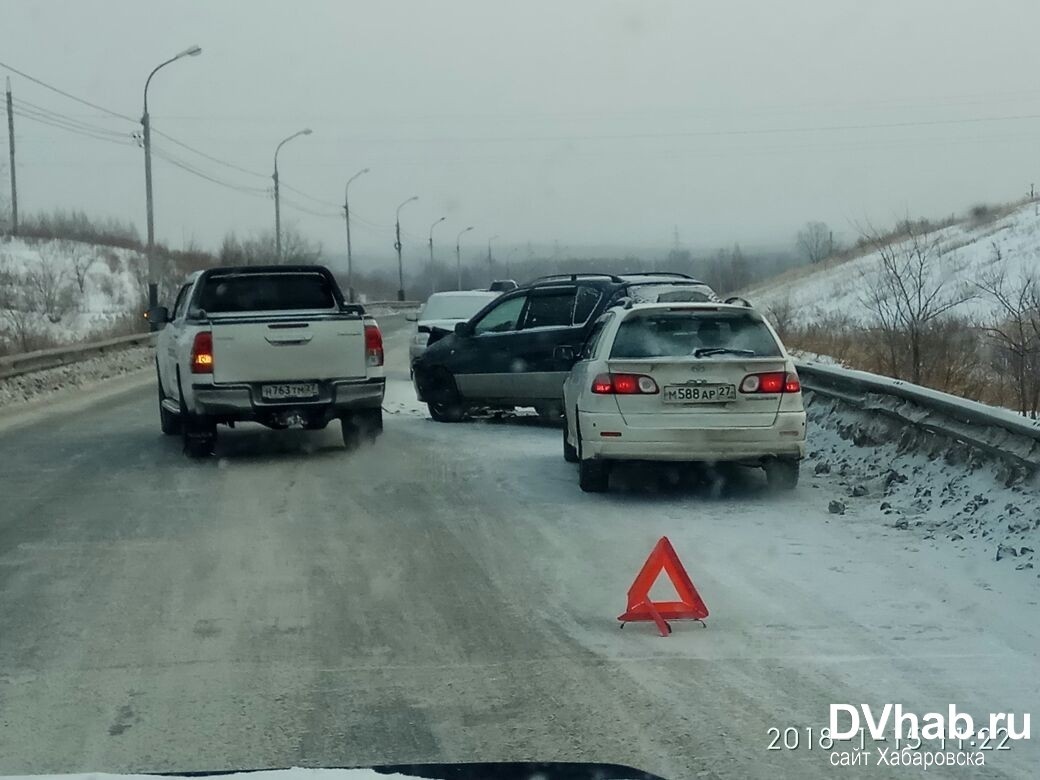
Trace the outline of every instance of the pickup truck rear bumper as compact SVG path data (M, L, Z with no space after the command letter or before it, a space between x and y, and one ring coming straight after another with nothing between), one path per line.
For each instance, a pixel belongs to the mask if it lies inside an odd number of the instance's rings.
M346 415L355 410L381 408L385 390L385 377L362 380L330 380L319 383L319 396L315 399L297 399L274 402L266 401L261 397L259 384L192 385L192 412L197 415L217 418L221 420L262 421L290 412L298 412L310 418L322 418L329 420Z

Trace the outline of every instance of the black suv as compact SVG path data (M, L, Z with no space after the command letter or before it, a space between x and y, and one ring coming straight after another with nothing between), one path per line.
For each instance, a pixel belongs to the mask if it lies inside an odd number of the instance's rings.
M626 297L638 302L677 301L719 301L714 291L707 285L684 274L655 272L630 275L575 274L541 277L493 300L468 321L456 325L454 332L434 332L425 353L414 363L414 383L419 400L427 403L433 420L455 422L463 419L472 408L511 409L520 406L533 406L543 418L560 417L563 383L594 322L605 309Z

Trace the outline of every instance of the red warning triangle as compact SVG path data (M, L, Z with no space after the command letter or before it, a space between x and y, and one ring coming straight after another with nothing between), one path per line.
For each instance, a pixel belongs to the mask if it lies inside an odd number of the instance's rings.
M627 622L654 621L663 637L672 632L666 620L683 619L703 620L710 613L694 586L667 537L661 537L638 574L628 592L628 603L626 612L617 618L623 625ZM667 573L679 597L679 601L653 602L650 596L650 591L662 570Z

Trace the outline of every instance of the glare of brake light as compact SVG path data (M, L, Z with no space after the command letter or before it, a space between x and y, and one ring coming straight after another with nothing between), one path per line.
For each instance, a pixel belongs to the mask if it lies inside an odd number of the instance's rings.
M613 391L613 383L610 375L606 374L600 374L594 379L591 390L595 394L611 394Z
M213 356L209 354L200 354L195 357L195 364L199 366L211 366L213 363Z
M784 385L784 393L796 393L800 392L800 381L796 373L788 373Z

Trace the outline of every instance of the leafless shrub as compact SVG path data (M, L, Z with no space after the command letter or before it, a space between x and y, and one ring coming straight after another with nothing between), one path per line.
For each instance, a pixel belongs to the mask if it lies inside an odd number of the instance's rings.
M225 235L219 255L220 263L224 265L267 265L290 264L310 264L319 262L322 254L322 247L309 241L298 231L292 228L287 228L282 231L282 251L279 257L273 232L264 232L242 240L231 234Z
M783 297L775 301L769 305L766 313L770 322L773 326L782 341L786 342L788 336L791 332L795 319L795 310L789 295L785 294Z
M98 261L98 255L94 248L84 244L75 245L71 242L63 242L63 252L70 254L73 274L80 296L84 295L87 276L91 269Z

